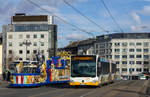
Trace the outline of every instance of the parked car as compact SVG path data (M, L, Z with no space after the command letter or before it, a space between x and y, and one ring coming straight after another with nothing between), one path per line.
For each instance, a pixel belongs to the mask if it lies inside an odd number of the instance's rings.
M144 74L140 74L139 79L142 80L146 80L146 75Z

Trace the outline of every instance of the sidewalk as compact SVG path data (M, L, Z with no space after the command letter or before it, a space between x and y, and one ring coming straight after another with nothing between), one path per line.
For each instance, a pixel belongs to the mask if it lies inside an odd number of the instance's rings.
M5 84L10 84L6 81L4 81L0 79L0 85Z

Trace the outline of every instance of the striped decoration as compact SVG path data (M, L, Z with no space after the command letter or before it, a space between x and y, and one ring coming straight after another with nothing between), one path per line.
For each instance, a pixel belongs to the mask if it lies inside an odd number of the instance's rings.
M13 76L12 84L33 84L36 83L35 78L34 78L35 76L32 76L30 75L30 76ZM50 78L52 78L50 77ZM51 80L51 79L50 80Z
M13 76L13 81L14 79L13 84L16 84L16 76Z
M18 76L18 84L21 84L21 76Z
M24 76L23 84L26 84L27 80L26 82L26 76Z

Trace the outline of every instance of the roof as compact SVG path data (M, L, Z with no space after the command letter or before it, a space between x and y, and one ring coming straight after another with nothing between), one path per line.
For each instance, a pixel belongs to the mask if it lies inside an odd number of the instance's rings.
M44 21L48 21L47 15L42 15L32 16L28 16L16 15L18 16L13 16L12 19L13 22L30 22L28 21L33 22L37 22Z
M71 43L64 48L67 48L78 47L78 46L87 45L93 44L96 40L97 39L89 38L88 39L79 41L69 42Z
M150 32L145 32L143 33L117 33L109 34L98 36L96 37L99 38L104 38L102 39L106 38L106 36L112 39L112 38L115 39L123 39L121 38L126 39L141 39L150 38Z
M111 40L112 39L149 39L150 37L150 32L147 32L143 33L115 33L111 34L101 35L96 37L97 40L95 41L99 43L100 42L107 42Z

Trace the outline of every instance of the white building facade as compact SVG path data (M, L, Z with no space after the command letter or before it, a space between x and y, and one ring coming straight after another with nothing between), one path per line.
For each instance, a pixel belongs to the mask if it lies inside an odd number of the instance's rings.
M102 36L98 36L97 38L97 42L95 44L95 53L100 55L100 56L113 61L116 62L117 66L117 74L121 75L121 76L126 78L138 76L140 73L145 72L149 72L150 70L150 33L117 33L115 34L111 34Z
M9 64L13 61L18 60L28 60L33 61L31 60L36 60L36 56L38 52L39 52L44 55L45 59L48 59L48 57L53 56L55 56L57 47L57 26L53 24L53 17L51 16L44 15L28 16L24 14L16 14L16 15L12 17L11 22L12 20L11 24L5 25L3 27L3 64L4 64L3 68L9 68Z

